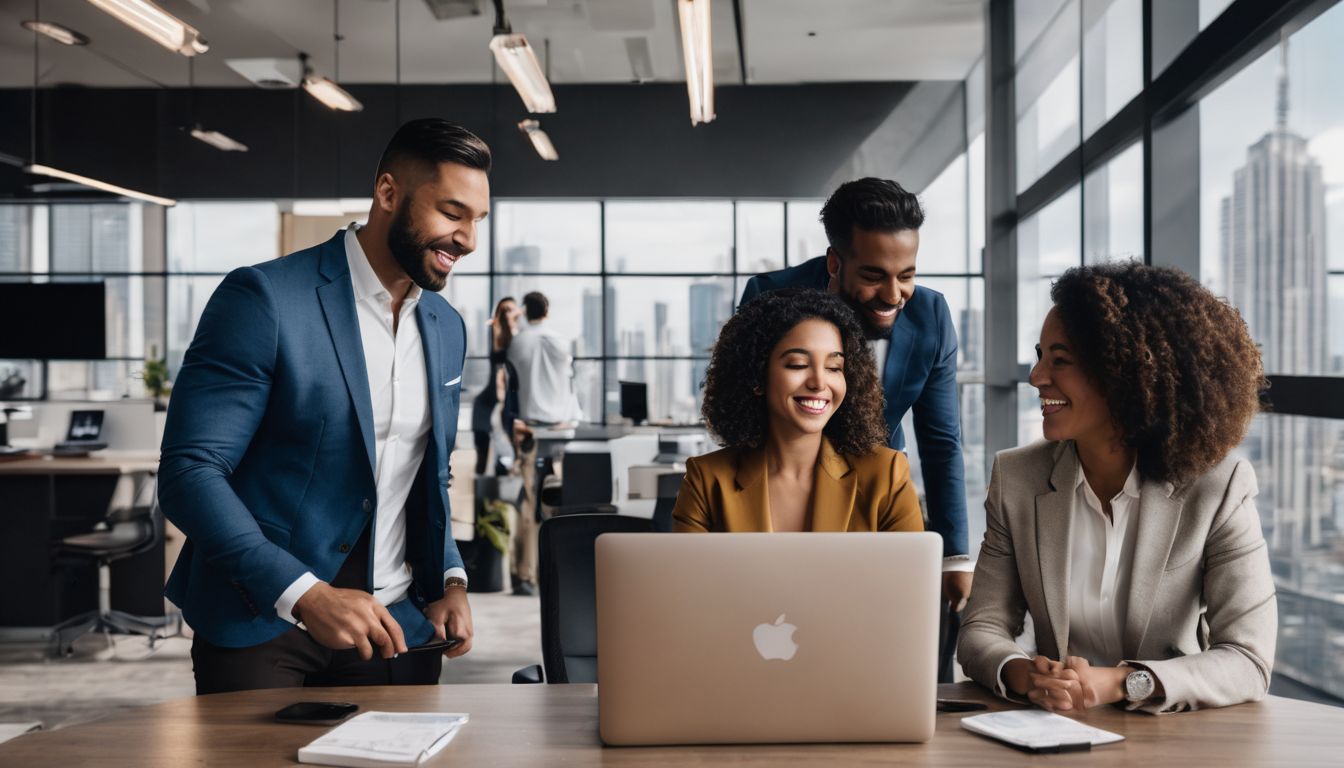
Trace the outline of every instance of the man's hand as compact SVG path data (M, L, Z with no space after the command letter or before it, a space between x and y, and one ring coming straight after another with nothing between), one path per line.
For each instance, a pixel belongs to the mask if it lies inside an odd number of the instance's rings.
M1125 679L1131 670L1117 667L1092 667L1088 661L1082 657L1070 656L1065 661L1064 668L1075 672L1081 688L1081 699L1074 702L1075 707L1086 709L1105 704L1109 704L1124 700L1126 695L1125 686Z
M942 574L942 592L944 601L951 604L953 612L959 613L964 609L971 592L973 577L973 572L967 571L949 571Z
M444 652L446 657L453 658L463 655L471 649L474 632L466 589L459 586L446 588L442 598L426 606L425 615L435 627L436 636L441 640L450 637L462 639L462 643Z
M364 661L373 658L373 647L377 646L382 658L390 658L407 650L402 630L384 606L377 602L372 595L361 590L341 589L320 581L302 595L293 607L293 615L305 625L310 636L320 644L333 650L356 649Z

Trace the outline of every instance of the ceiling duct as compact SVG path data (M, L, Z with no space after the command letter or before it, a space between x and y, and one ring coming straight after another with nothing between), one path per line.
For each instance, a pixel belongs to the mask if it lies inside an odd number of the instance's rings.
M227 59L225 63L238 74L260 88L269 89L286 89L297 88L303 80L303 68L301 63L293 58L278 59L272 58L251 58L247 59Z
M650 82L654 80L654 75L648 38L641 36L627 37L624 40L626 52L630 63L633 81L639 83Z
M481 14L481 10L478 0L423 0L435 18L440 21L464 17L477 16Z

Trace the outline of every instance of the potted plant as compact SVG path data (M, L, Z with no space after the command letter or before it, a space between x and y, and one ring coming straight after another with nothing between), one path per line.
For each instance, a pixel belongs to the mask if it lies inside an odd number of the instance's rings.
M168 381L168 369L166 363L166 358L159 358L157 354L157 345L151 345L150 353L139 376L143 381L145 389L154 401L154 407L156 411L165 411L167 407L164 399L171 393L171 385Z

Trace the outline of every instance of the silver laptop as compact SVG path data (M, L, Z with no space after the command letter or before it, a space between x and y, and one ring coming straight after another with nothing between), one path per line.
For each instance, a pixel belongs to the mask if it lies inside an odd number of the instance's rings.
M934 533L767 533L763 534L625 534L600 536L596 543L596 576L600 737L609 745L807 742L922 742L934 733L941 539Z

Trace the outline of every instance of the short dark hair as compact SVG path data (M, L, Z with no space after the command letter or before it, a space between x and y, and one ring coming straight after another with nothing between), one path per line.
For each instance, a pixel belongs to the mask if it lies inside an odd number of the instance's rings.
M375 179L386 173L396 174L396 168L410 164L421 170L429 170L441 163L454 163L489 173L492 165L491 150L479 137L461 126L440 118L422 118L406 122L395 132L384 151L379 163Z
M1260 408L1259 394L1266 386L1260 353L1238 311L1184 272L1125 261L1069 268L1052 286L1050 297L1081 368L1101 391L1123 443L1136 451L1139 472L1143 477L1178 484L1211 469L1245 438L1251 421Z
M846 396L823 430L837 452L846 455L865 455L888 441L888 429L883 412L883 397L873 353L855 313L839 296L813 289L783 289L762 294L744 305L724 325L712 352L705 379L702 412L708 428L723 445L758 448L764 445L768 431L768 415L764 397L770 352L790 330L805 320L815 318L831 323L839 330L843 346Z
M534 291L526 294L523 298L523 302L526 316L529 321L534 321L544 318L548 314L549 302L546 296L539 292Z
M868 177L844 183L831 195L822 208L821 219L830 245L841 255L848 255L855 228L866 231L891 232L920 229L924 220L924 213L917 197L895 181Z

